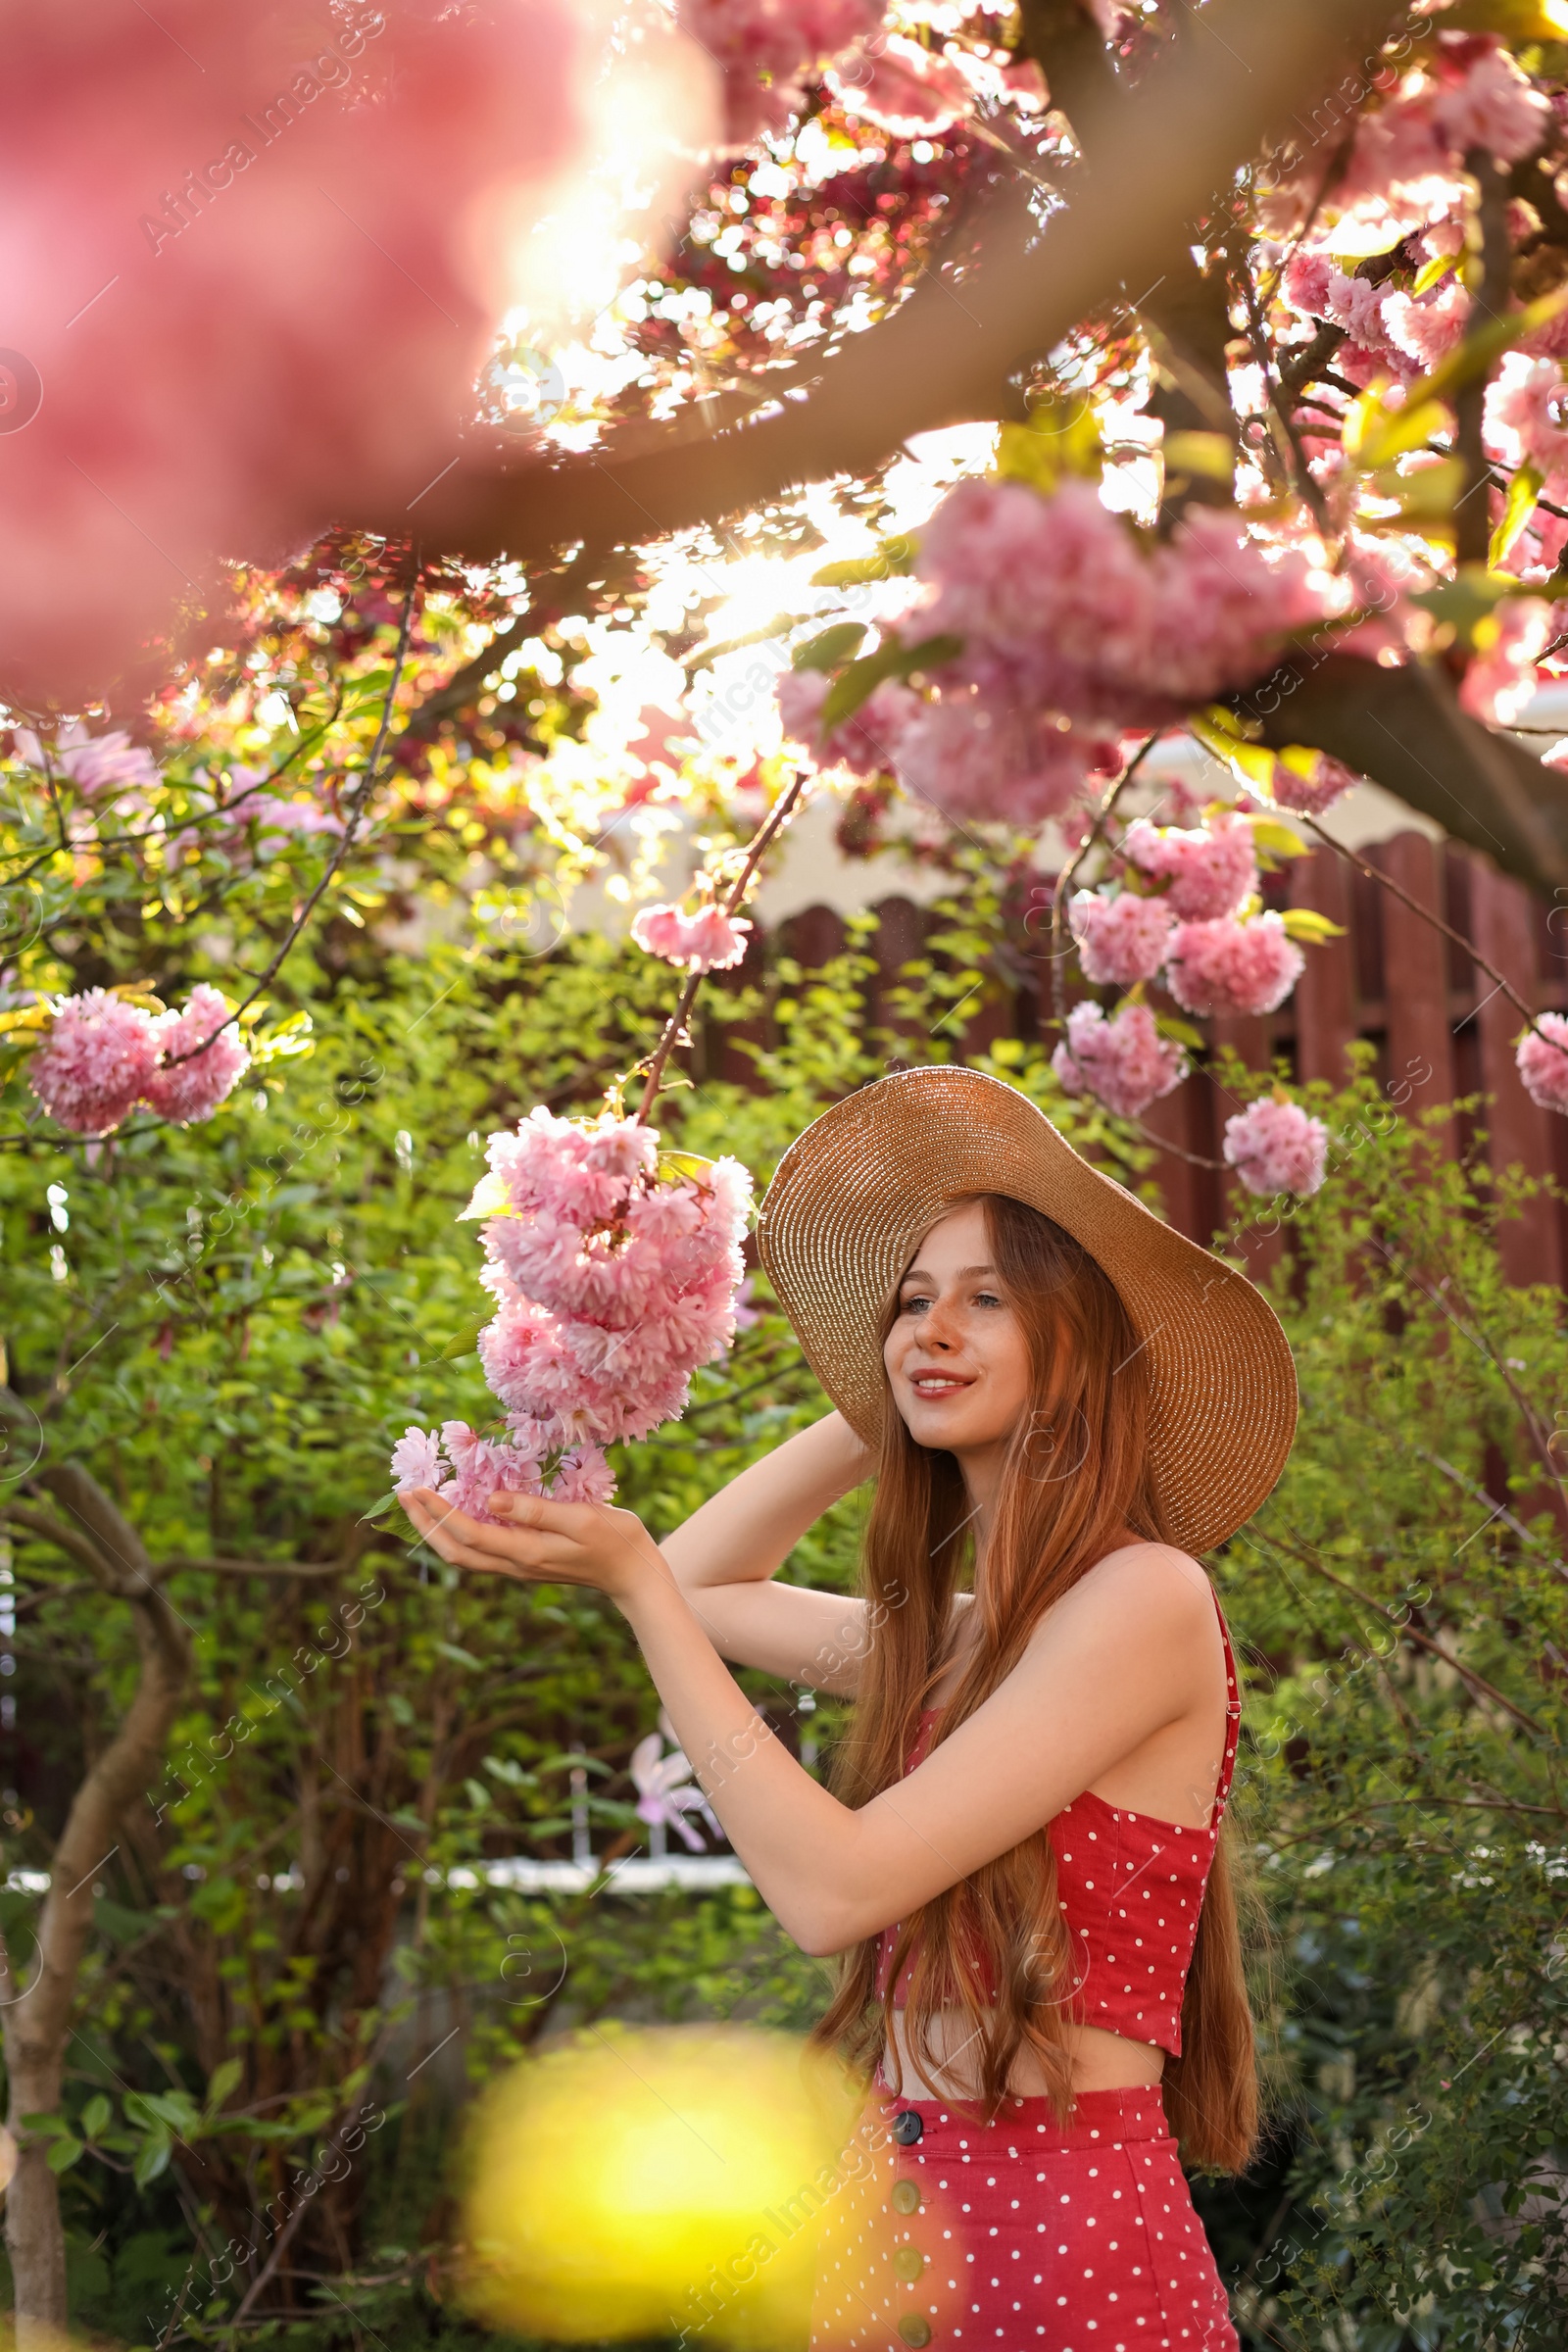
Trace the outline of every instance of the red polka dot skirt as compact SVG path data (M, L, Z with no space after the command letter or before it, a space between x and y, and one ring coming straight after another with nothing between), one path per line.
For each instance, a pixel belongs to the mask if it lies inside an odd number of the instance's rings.
M1081 2093L1065 2128L1044 2097L1008 2099L992 2125L979 2125L936 2102L874 2097L862 2113L857 2135L868 2161L822 2220L810 2352L894 2352L933 2345L982 2352L1240 2352L1222 2284L1181 2168L1157 2088Z

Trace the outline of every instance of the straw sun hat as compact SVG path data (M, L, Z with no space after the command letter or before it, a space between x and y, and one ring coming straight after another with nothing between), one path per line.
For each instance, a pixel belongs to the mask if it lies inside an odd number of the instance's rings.
M1267 1301L1245 1276L1175 1231L1078 1154L1026 1097L1006 1084L962 1066L920 1067L887 1077L841 1102L812 1123L786 1152L761 1206L758 1236L763 1265L814 1372L858 1434L874 1443L887 1391L878 1333L882 1313L920 1238L956 1200L987 1192L1008 1196L1046 1214L1074 1237L1110 1276L1147 1356L1151 1394L1151 1445L1156 1485L1175 1542L1194 1554L1210 1549L1238 1530L1267 1496L1285 1465L1297 1422L1297 1387L1289 1344Z

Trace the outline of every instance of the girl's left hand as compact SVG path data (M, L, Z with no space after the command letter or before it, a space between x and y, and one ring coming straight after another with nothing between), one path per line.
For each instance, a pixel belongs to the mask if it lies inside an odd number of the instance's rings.
M594 1587L622 1603L653 1575L670 1573L652 1538L635 1513L602 1504L569 1504L525 1494L499 1493L489 1498L488 1509L507 1525L488 1525L455 1509L441 1494L429 1489L412 1489L398 1498L419 1535L445 1559L458 1566L510 1576L523 1582L571 1583Z

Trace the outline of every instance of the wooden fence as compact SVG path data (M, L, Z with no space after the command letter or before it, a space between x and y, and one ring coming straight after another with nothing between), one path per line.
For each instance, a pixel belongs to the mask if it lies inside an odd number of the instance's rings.
M1273 1016L1214 1021L1211 1033L1256 1068L1281 1054L1298 1079L1344 1080L1346 1048L1359 1037L1375 1046L1377 1078L1407 1112L1476 1095L1493 1098L1479 1114L1461 1114L1445 1131L1450 1152L1468 1151L1484 1127L1490 1163L1555 1178L1568 1190L1568 1120L1538 1108L1524 1091L1513 1062L1521 1017L1467 951L1326 847L1267 879L1269 904L1314 907L1344 927L1345 936L1308 951L1305 971L1291 1000ZM1358 853L1417 904L1463 935L1534 1009L1568 1009L1568 903L1552 906L1479 855L1410 830ZM1202 1068L1147 1114L1145 1125L1169 1144L1156 1168L1168 1214L1184 1232L1205 1243L1249 1198L1221 1170L1200 1163L1219 1159L1224 1120L1236 1107ZM1502 1233L1504 1263L1516 1282L1568 1279L1568 1203L1544 1197ZM921 954L934 918L906 899L893 897L877 906L876 956L887 986L902 965ZM964 1048L973 1052L1006 1034L1035 1038L1040 1030L1041 988L1026 984L989 1003L963 1030ZM819 965L843 948L844 924L832 910L818 906L780 925L778 942L808 966ZM1248 1254L1258 1273L1271 1264L1282 1243L1254 1236Z

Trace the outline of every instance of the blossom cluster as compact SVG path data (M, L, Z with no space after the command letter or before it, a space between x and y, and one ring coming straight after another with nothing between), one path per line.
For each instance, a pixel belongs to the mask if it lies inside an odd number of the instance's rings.
M1279 914L1254 910L1259 878L1252 825L1244 811L1220 809L1196 828L1158 827L1144 818L1129 825L1120 845L1122 882L1074 894L1067 915L1085 975L1093 984L1133 988L1161 976L1180 1006L1193 1013L1258 1014L1276 1009L1295 985L1304 961ZM1152 1016L1142 1004L1129 1004L1107 1020L1097 1005L1075 1006L1054 1061L1058 1074L1072 1091L1088 1091L1123 1115L1135 1116L1186 1075L1185 1055L1158 1033Z
M60 1001L27 1065L28 1082L40 1104L61 1126L78 1134L97 1138L113 1132L140 1102L170 1122L186 1124L209 1117L226 1098L250 1064L250 1052L230 1020L232 1008L219 990L202 983L194 989L183 1011L158 1010L113 991L93 989Z
M752 1180L737 1161L662 1163L657 1133L635 1119L609 1114L583 1124L537 1108L514 1130L489 1138L489 1167L469 1212L484 1216L485 1283L497 1310L479 1337L480 1363L506 1417L507 1441L480 1438L462 1423L445 1423L440 1438L412 1428L393 1454L393 1472L400 1492L420 1484L449 1494L454 1506L482 1519L487 1495L495 1491L550 1493L558 1500L602 1500L614 1491L603 1447L644 1436L684 1409L694 1369L723 1353L733 1337Z
M1294 552L1271 558L1246 533L1240 514L1198 506L1188 511L1170 542L1146 549L1086 479L1067 478L1048 496L1016 479L966 480L948 492L922 532L918 568L925 592L910 615L910 636L958 638L962 650L931 666L929 696L890 678L854 718L821 735L818 717L827 683L808 672L792 674L779 689L784 726L820 760L865 774L893 771L906 788L955 817L1003 819L1029 827L1060 814L1083 796L1092 777L1116 772L1123 734L1170 723L1224 692L1252 682L1278 659L1289 636L1340 608L1346 592Z
M724 136L730 145L746 145L761 131L779 132L807 105L807 80L818 72L838 108L900 137L939 132L969 112L977 98L994 107L1007 99L1027 114L1044 107L1047 92L1033 64L1002 68L954 43L941 54L906 34L879 32L886 0L677 0L675 22L718 66L722 79Z
M1319 1190L1325 1178L1329 1134L1325 1123L1283 1096L1262 1099L1226 1122L1222 1148L1225 1161L1234 1168L1245 1187L1257 1196L1270 1197L1285 1192L1306 1197Z

